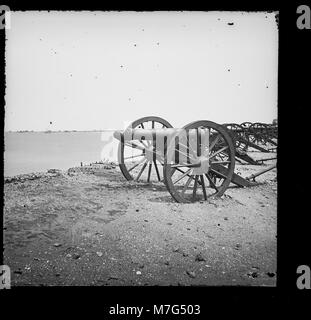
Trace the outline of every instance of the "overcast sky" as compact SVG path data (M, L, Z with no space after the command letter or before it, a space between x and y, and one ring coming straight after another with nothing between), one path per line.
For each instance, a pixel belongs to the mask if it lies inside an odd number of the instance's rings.
M6 99L5 130L67 130L122 129L125 122L149 115L161 116L177 128L191 121L204 119L220 123L249 121L256 122L271 122L277 115L278 28L275 19L275 13L255 12L120 12L29 12L11 12L11 29L6 31Z

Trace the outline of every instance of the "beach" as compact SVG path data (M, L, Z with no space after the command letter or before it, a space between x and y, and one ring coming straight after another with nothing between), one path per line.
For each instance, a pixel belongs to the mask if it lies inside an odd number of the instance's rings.
M49 170L48 172L5 178L4 189L4 263L11 268L12 286L179 286L219 286L275 286L277 277L276 269L277 257L277 191L276 168L257 178L259 185L247 188L230 187L221 198L186 204L174 202L163 182L135 182L125 180L118 167L112 163L101 163L72 168L68 170ZM236 164L236 171L245 176L260 170L258 166Z

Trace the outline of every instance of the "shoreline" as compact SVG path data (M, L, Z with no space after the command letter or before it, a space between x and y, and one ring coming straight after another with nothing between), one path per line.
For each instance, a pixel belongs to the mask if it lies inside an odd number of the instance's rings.
M4 176L4 183L19 182L34 180L42 178L49 178L58 176L63 175L73 175L78 173L82 173L89 172L95 169L98 169L98 165L102 169L115 169L118 165L112 161L108 161L104 162L101 161L97 162L88 164L84 164L81 166L70 167L70 168L64 170L53 168L48 169L45 171L26 173L10 176Z

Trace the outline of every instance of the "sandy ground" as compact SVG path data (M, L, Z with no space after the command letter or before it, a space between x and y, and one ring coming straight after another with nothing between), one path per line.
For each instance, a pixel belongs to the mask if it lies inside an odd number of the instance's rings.
M229 188L222 198L190 204L175 203L162 182L145 183L129 182L124 179L118 167L103 165L95 165L68 171L26 176L26 178L6 179L4 187L4 263L10 266L12 273L12 286L44 286L90 285L103 286L202 285L213 286L217 285L276 286L277 196L276 168L256 179L263 184L249 188ZM261 169L262 166L236 165L236 171L246 176Z

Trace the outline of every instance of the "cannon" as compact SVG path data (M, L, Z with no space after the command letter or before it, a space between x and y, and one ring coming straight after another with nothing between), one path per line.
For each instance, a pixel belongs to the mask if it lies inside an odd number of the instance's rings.
M165 183L167 189L175 201L184 203L205 200L209 198L222 196L231 183L241 187L255 185L248 178L244 178L234 173L236 150L232 137L224 126L208 120L201 120L190 123L182 128L173 128L171 124L162 118L150 116L136 120L124 130L114 131L114 137L119 140L118 159L120 169L127 180L148 181L154 180ZM253 181L256 176L252 175Z

